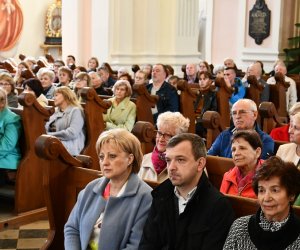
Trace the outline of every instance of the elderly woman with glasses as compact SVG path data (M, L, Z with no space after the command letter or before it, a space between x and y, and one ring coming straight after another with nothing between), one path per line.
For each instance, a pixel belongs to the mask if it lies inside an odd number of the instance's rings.
M252 185L257 196L260 207L255 215L250 215L238 218L233 224L228 235L225 243L223 249L233 250L246 249L244 250L265 249L279 250L288 249L299 249L300 243L300 220L295 214L291 206L297 196L300 192L300 173L292 162L285 162L278 157L271 157L264 162L261 167L255 174Z
M144 155L142 165L139 174L140 178L154 181L158 182L162 182L168 178L167 170L166 166L165 155L166 147L169 140L175 135L187 132L189 127L189 119L185 118L183 115L178 112L168 112L163 113L159 115L157 121L157 125L156 144L152 152Z

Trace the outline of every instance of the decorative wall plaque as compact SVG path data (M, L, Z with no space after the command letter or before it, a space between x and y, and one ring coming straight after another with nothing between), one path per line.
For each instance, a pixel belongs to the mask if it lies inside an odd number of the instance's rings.
M271 12L268 8L264 0L256 0L256 2L251 10L250 9L249 16L249 36L255 39L255 43L259 45L262 44L263 40L269 36L270 34L270 26Z
M61 26L61 11L62 9L61 0L56 0L56 2L50 5L47 11L46 21L46 25L45 29L46 35L45 44L53 45L57 45L62 43Z

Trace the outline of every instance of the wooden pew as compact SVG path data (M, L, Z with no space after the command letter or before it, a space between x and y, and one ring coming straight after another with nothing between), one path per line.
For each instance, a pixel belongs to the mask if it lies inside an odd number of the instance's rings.
M277 110L273 102L263 102L259 105L258 110L259 114L261 118L261 123L260 125L262 129L264 132L269 134L273 128L279 127L284 125L287 123L283 123L281 117L279 117Z
M297 100L299 103L300 99L300 74L288 74L287 76L291 78L295 81L296 85L297 93Z
M218 92L217 90L217 95L218 113L219 111L222 126L227 127L231 126L230 125L230 113L229 100L232 95L233 91L234 92L233 88L228 88L225 82L224 78L216 78L215 82L215 86L219 88Z
M234 167L233 159L215 156L212 156L208 155L206 161L206 168L210 182L219 190L221 185L224 173L228 171L232 168Z
M23 109L13 108L10 109L21 116L23 129L23 133L21 137L20 142L22 153L22 158L16 173L16 179L14 189L14 195L15 207L14 212L17 214L44 207L45 205L42 190L42 171L40 166L45 162L37 156L34 149L35 140L41 135L45 133L45 123L54 112L54 108L50 107L46 109L41 106L33 95L29 93L23 93L18 96L19 103L23 106Z
M153 124L149 122L139 121L134 125L134 126L131 132L138 138L141 143L142 151L144 155L148 153L152 152L155 144L155 136L156 134L155 129Z
M265 133L270 134L271 130L278 127L286 125L286 123L282 123L282 118L278 116L277 110L272 102L262 102L259 107L258 109L261 120L261 122L260 126ZM275 140L274 151L275 155L277 151L280 145L281 145L287 142Z
M259 207L259 205L257 199L255 199L239 196L230 195L226 194L226 198L228 199L232 206L234 210L236 218L243 217L241 216L251 215L256 213Z
M43 173L43 189L48 215L50 227L50 231L48 235L48 239L43 249L53 249L58 250L63 249L64 236L63 232L64 226L73 207L76 202L77 196L80 190L84 188L86 184L101 175L100 171L89 169L92 165L92 159L87 156L80 156L76 159L70 155L59 140L55 137L47 135L42 135L37 140L35 146L37 155L46 161L42 166L39 166Z
M290 84L289 83L284 81L284 77L282 74L278 73L276 73L275 76L276 84L274 85L271 84L270 87L270 102L274 103L275 107L280 118L282 122L287 122L288 115L287 111L286 102L286 92Z
M226 129L224 125L222 123L221 118L219 113L215 111L206 111L203 115L202 119L203 123L203 126L207 129L206 142L206 148L209 149L214 141L221 132Z
M190 120L190 125L188 131L188 132L193 133L195 133L195 120L194 103L196 99L196 94L194 93L189 85L186 80L179 80L177 84L177 89L181 91L180 98L180 111L182 115Z
M96 142L99 136L105 129L103 117L102 113L106 113L107 109L111 106L111 102L101 99L97 94L94 88L88 87L82 88L81 96L85 103L81 105L83 105L85 116L86 138L86 142L82 154L84 154L92 157L93 161L91 168L96 170L100 170L98 158L96 150Z
M249 76L247 77L247 81L249 85L250 86L246 89L246 93L245 98L251 99L252 100L256 103L257 107L260 105L260 96L264 88L264 86L260 84L255 76Z
M47 135L43 135L38 138L35 146L37 154L47 162L41 167L43 170L43 186L50 224L50 231L47 242L42 249L53 249L57 250L64 249L64 234L63 232L64 226L72 209L76 202L77 196L80 190L84 188L86 184L95 179L101 177L100 171L92 170L85 167L90 164L91 158L82 156L78 160L74 158L65 150L63 145L57 138ZM255 214L257 207L256 200L241 197L237 197L226 195L233 207L237 217L242 215ZM160 184L155 182L148 181L146 182L153 188ZM208 159L207 165L216 164L216 161ZM300 216L300 207L296 212ZM212 169L212 166L207 166L208 169Z
M151 110L151 108L155 107L159 97L158 96L149 94L148 90L147 89L144 85L139 85L135 84L133 86L132 85L133 91L136 95L136 101L135 101L137 109L137 116L136 120L139 121L146 121L151 123L154 124L153 116Z

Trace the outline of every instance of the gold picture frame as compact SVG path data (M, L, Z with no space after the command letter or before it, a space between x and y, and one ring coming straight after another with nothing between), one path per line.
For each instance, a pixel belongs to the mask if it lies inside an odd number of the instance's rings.
M62 38L61 29L61 17L62 7L61 0L56 0L56 2L50 5L47 11L46 20L46 28L45 26L46 39L45 44L61 44L61 36Z

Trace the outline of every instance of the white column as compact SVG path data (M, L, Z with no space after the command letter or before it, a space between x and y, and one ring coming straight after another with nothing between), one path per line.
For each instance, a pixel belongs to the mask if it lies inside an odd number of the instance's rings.
M198 0L140 0L136 1L132 0L111 0L114 11L110 17L111 31L114 35L111 42L112 46L111 51L111 60L112 64L130 66L135 63L139 64L150 63L154 64L159 62L172 65L180 72L181 65L190 62L198 62L200 57L198 50Z

